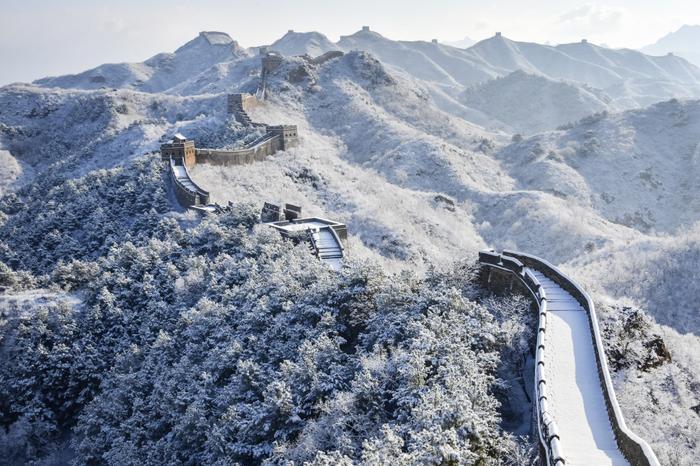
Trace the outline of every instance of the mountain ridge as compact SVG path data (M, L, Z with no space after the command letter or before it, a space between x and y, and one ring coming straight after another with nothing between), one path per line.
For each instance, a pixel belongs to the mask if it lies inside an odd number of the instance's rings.
M642 52L654 55L676 54L686 59L697 66L700 66L700 54L697 45L700 41L700 25L691 25L685 24L675 31L670 32L659 39L654 43L641 48Z
M301 55L316 56L332 50L361 50L371 53L395 73L402 73L416 80L416 86L425 89L442 109L486 127L499 126L480 110L466 106L459 97L469 88L520 70L555 81L566 80L577 86L583 85L597 89L611 98L615 109L641 107L672 98L700 98L700 69L678 56L653 57L630 49L613 50L584 41L554 46L511 40L499 33L464 49L437 42L391 40L368 28L364 28L333 43L321 33L290 31L267 47L287 55ZM90 89L109 88L126 88L149 92L166 92L189 95L210 92L221 92L225 87L240 83L243 73L255 73L257 57L262 47L243 48L225 32L205 31L172 53L162 53L140 63L106 64L78 74L36 80L35 85L53 87ZM252 74L246 89L255 86Z

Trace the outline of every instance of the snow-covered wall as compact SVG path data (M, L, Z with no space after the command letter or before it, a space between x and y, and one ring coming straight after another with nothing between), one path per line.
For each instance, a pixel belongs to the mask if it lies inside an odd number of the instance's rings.
M659 465L658 459L649 445L627 427L621 410L618 404L609 371L594 305L587 293L574 281L546 260L527 254L508 251L502 253L482 252L479 256L480 262L492 272L506 272L516 277L533 296L537 302L540 316L536 352L536 365L535 384L539 434L547 453L548 463L555 465L565 463L565 457L560 445L561 440L568 441L572 444L582 439L560 439L556 423L547 409L547 382L544 369L546 362L546 350L552 351L544 343L544 334L548 331L547 320L548 298L541 283L531 271L537 271L550 280L576 300L586 312L589 321L593 347L596 360L597 375L605 402L605 408L619 448L629 462L634 465L651 466ZM559 422L576 422L574 415L566 418L559 417ZM584 419L588 423L594 417L587 408Z

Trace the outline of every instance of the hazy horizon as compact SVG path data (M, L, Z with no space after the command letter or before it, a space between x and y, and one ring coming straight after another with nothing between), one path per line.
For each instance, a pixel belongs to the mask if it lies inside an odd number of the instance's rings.
M367 25L388 38L399 40L438 40L442 42L458 41L467 36L475 40L485 39L497 31L514 40L554 44L579 41L583 38L612 47L642 48L685 24L700 23L700 4L683 0L673 0L662 5L649 1L622 0L607 2L556 1L548 0L531 6L510 0L484 5L474 1L437 0L428 7L414 0L399 2L393 0L381 3L359 0L353 3L310 0L301 7L282 0L271 0L266 2L205 0L200 2L185 0L170 1L156 0L144 4L135 0L92 2L77 0L56 4L43 0L6 0L0 20L0 58L5 65L0 71L0 86L16 81L27 82L44 77L79 72L108 62L140 62L160 52L171 52L205 30L224 31L244 47L268 44L285 34L288 29L321 32L334 41ZM676 11L684 11L683 17L675 15Z

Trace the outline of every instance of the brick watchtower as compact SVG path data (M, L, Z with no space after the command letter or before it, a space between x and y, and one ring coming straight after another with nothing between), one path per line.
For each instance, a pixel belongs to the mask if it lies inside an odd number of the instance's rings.
M161 157L163 161L168 161L172 157L175 161L185 165L189 168L193 167L196 163L196 153L194 141L186 139L183 135L177 133L173 138L172 142L161 145Z

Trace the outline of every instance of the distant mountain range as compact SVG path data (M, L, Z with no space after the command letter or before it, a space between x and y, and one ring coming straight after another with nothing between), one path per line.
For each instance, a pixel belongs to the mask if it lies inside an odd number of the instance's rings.
M432 96L440 108L487 127L528 132L546 129L577 119L587 111L614 110L637 108L672 98L700 98L700 69L679 56L652 56L630 49L615 50L584 41L554 46L514 41L498 34L466 48L458 48L447 44L423 41L398 41L389 39L366 27L351 35L343 36L335 45L319 33L289 33L271 46L289 55L302 54L315 50L324 52L331 49L368 51L395 72L403 73L418 81ZM536 107L540 110L535 118L519 119L521 123L513 127L514 115L508 116L504 109L516 106L519 110ZM485 85L488 81L511 74L516 71L524 72L498 83L499 95L479 96L479 92L493 92L496 85ZM506 96L512 97L508 104L492 106L487 110L479 102L485 104L494 98L504 100ZM572 105L557 105L564 95L572 97L564 100ZM541 79L528 79L524 73L537 76ZM559 107L558 115L546 112ZM552 106L537 107L548 100Z
M584 41L554 46L510 40L499 33L464 49L435 41L396 41L365 27L356 33L342 37L336 44L319 32L296 32L291 30L266 48L290 56L302 55L317 56L332 50L369 52L396 74L414 80L416 86L429 95L440 109L489 129L529 133L550 129L575 120L591 112L637 108L672 98L700 98L700 70L679 55L652 56L630 49L613 50ZM38 80L36 84L49 87L88 89L115 88L188 95L222 92L234 85L243 86L242 90L254 89L260 47L245 49L224 32L203 32L173 53L159 54L141 63L106 64L79 74ZM532 117L523 120L522 111ZM689 37L690 32L684 32L683 37ZM509 78L491 82L505 76Z
M641 51L647 54L654 55L663 55L668 53L672 53L680 56L695 64L696 66L700 66L700 25L683 25L681 28L664 36L655 43L642 48Z

